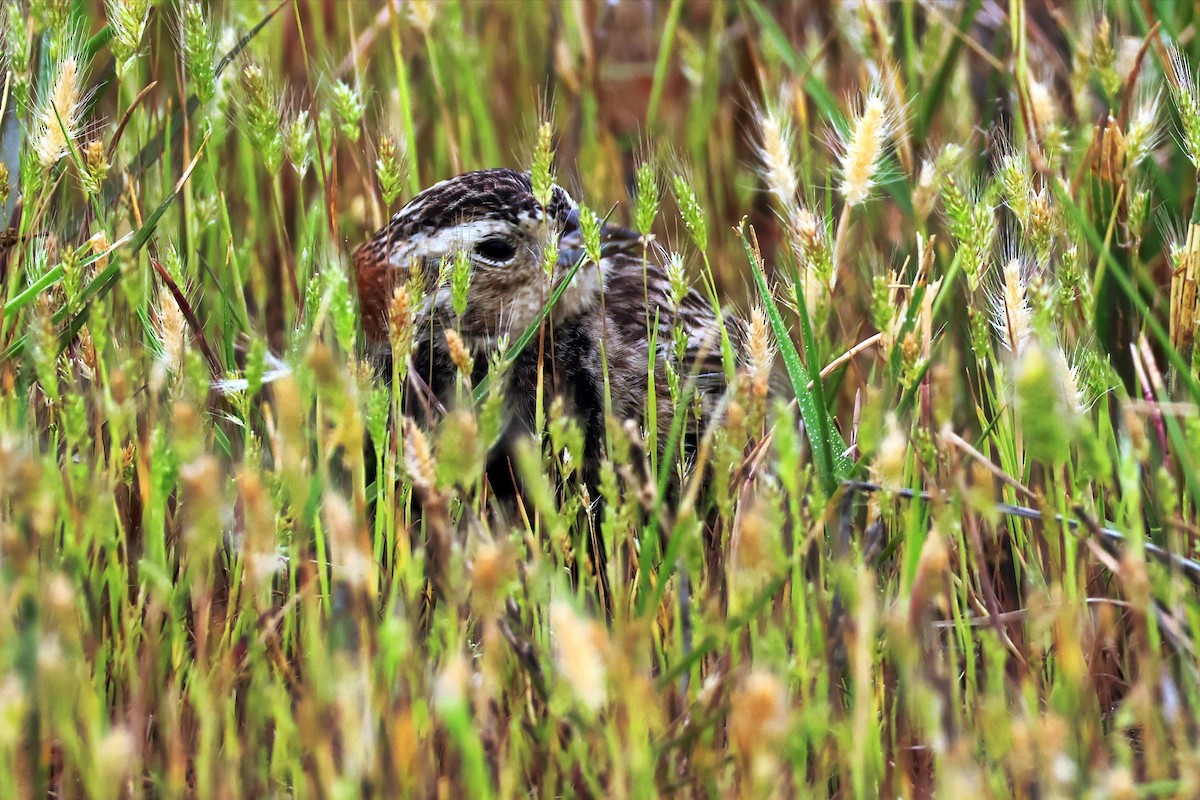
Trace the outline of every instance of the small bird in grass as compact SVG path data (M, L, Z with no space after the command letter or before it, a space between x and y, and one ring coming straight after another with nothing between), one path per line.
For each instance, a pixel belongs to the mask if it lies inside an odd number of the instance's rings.
M503 336L511 343L538 318L555 288L564 280L570 281L548 315L544 340L535 339L509 364L505 392L508 427L489 464L489 480L510 472L505 461L514 438L534 430L539 359L548 398L559 397L585 430L584 477L592 479L603 455L605 399L617 419L644 422L649 393L652 345L656 350L653 370L660 442L671 425L665 364L675 358L678 376L700 397L700 418L691 435L703 432L716 413L727 384L722 356L722 326L733 353L741 355L748 331L740 318L715 311L711 303L692 289L678 290L655 258L645 259L639 234L619 226L603 225L600 263L585 262L572 274L584 251L578 204L556 184L544 205L536 200L529 174L502 168L467 173L436 184L418 194L353 254L365 335L384 357L389 356L389 311L394 289L418 274L426 289L407 371L411 394L430 394L444 404L453 396L456 375L445 332L455 330L475 357L476 384ZM438 284L447 264L462 253L469 259L470 281L465 305L455 312L451 287ZM558 256L550 275L546 268L546 248L556 241ZM683 359L677 359L675 326L683 328Z

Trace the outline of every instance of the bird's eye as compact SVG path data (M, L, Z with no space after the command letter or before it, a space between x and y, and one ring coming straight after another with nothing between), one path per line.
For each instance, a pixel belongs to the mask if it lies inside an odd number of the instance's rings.
M495 263L502 263L511 259L515 254L515 246L504 239L496 238L491 238L478 243L474 249L476 255L488 261Z

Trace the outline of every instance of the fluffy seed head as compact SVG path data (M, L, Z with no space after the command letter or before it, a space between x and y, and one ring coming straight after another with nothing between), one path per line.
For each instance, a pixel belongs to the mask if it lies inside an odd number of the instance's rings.
M921 164L913 194L913 203L919 219L925 220L933 211L937 198L938 192L935 163L929 159L924 159Z
M470 380L474 365L474 361L462 337L453 329L446 329L445 334L450 358L464 379Z
M276 546L276 517L270 496L259 475L249 470L243 470L237 477L238 488L244 510L244 521L241 548L247 576L255 588L260 588L269 583L285 564Z
M1061 347L1056 346L1049 349L1048 357L1058 382L1065 406L1072 415L1084 412L1091 406L1080 384L1080 369L1078 364L1072 364Z
M1046 348L1034 339L1021 352L1016 361L1014 373L1015 404L1019 423L1025 433L1026 451L1032 458L1047 464L1061 464L1066 457L1075 425L1075 410L1079 401L1074 393L1068 395L1069 384L1064 378L1070 372L1059 348Z
M479 544L475 549L468 566L471 583L473 605L487 616L498 614L502 607L505 586L516 574L516 558L512 547L503 542L488 540Z
M361 90L357 83L352 84L338 79L332 86L332 105L339 120L338 130L352 142L357 142L361 134L361 121L366 109Z
M164 285L159 291L155 321L160 347L160 361L169 370L176 371L181 368L187 341L187 324L183 314L170 291Z
M872 473L881 484L890 490L895 490L903 487L905 466L908 452L908 438L901 429L894 413L889 413L887 417L887 433L881 443L872 467Z
M1007 260L1002 270L1002 284L991 302L992 306L993 325L1006 349L1015 354L1019 354L1029 338L1031 331L1032 313L1027 294L1027 278L1022 273L1022 266L1019 258L1013 257Z
M1057 121L1059 114L1059 110L1050 86L1046 83L1031 78L1028 90L1030 106L1035 123L1039 131L1043 132Z
M406 282L395 287L388 311L388 331L393 357L402 360L406 358L411 350L414 336L415 315L409 286Z
M100 780L107 786L119 786L126 780L138 751L134 735L124 726L116 726L111 729L95 743L94 759L99 769Z
M761 174L768 189L778 200L785 210L791 209L795 203L798 187L796 172L792 164L793 141L794 136L789 119L776 108L764 108L757 111L760 140L758 147Z
M1144 159L1159 143L1160 133L1158 115L1161 92L1146 95L1138 103L1130 121L1126 135L1127 161L1131 167Z
M765 750L769 749L786 732L788 723L788 707L786 686L775 676L765 671L755 670L748 675L741 687L732 697L729 727L730 737L736 749L742 757L752 761Z
M749 335L747 339L747 357L752 392L756 399L765 399L769 389L769 380L775 357L775 349L770 330L764 313L761 308L755 307L751 313L749 323Z
M465 703L472 673L469 662L458 652L449 655L434 681L432 695L434 706L444 714L462 708Z
M71 44L66 47L55 75L55 79L49 92L39 100L35 113L35 134L33 138L33 149L43 169L49 169L69 152L71 143L78 135L87 95L83 88L85 78L80 57Z
M839 188L849 206L857 206L866 202L875 183L876 174L886 147L896 128L895 114L890 110L880 87L876 85L871 88L863 99L860 108L851 121L850 134L843 144L840 160L842 180Z
M405 462L413 484L420 488L428 488L434 484L436 475L436 466L428 438L417 424L409 418L405 418L404 422L405 444Z
M802 272L816 281L832 283L835 277L832 260L832 254L826 237L823 219L805 206L797 206L790 217L789 231L792 248Z
M282 104L278 93L270 83L266 74L258 64L247 62L241 71L241 96L240 115L256 151L260 153L269 173L275 173L280 169L284 153L283 122Z
M582 706L592 713L597 712L606 700L606 673L603 655L604 632L594 621L581 617L566 601L555 601L550 608L550 625L555 641L555 664Z
M431 0L415 0L409 4L410 14L410 20L415 28L423 34L428 34L436 19L438 9Z

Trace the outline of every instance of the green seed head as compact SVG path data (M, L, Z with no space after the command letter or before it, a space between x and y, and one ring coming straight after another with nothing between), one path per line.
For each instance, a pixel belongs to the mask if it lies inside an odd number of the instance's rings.
M661 201L660 187L653 166L648 162L644 162L638 166L636 174L636 191L634 221L636 229L644 236L648 236L651 232L655 220L658 214Z
M673 188L683 221L695 246L703 253L707 250L708 231L704 214L694 189L688 180L682 175L678 174L673 177Z

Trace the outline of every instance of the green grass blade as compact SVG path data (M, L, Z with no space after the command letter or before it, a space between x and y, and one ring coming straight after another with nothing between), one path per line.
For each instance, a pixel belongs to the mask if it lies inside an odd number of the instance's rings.
M833 494L839 481L850 473L851 463L845 455L848 449L843 439L828 417L822 390L822 380L815 350L812 330L802 297L798 303L808 363L806 367L794 345L767 283L760 261L750 241L746 223L742 223L740 232L746 255L751 265L754 279L778 345L782 359L791 382L816 462L817 472L828 497ZM807 387L811 381L813 390Z

